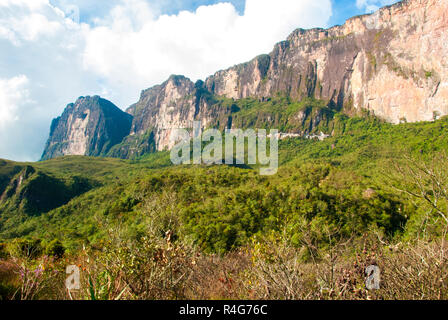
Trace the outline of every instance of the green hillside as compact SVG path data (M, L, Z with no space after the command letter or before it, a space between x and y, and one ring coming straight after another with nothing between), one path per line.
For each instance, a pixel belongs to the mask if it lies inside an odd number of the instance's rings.
M334 136L323 141L299 138L282 140L280 144L280 169L277 175L270 177L260 176L255 168L240 168L225 166L170 166L169 153L154 153L134 161L105 158L67 157L36 163L18 163L0 161L0 190L3 195L0 204L0 240L5 241L20 237L40 238L48 240L60 239L66 247L75 250L85 243L98 244L107 239L107 230L112 226L121 225L128 239L139 239L152 224L152 213L148 206L158 203L160 215L175 215L175 226L160 225L160 232L176 229L177 236L191 240L207 252L225 252L247 243L254 236L287 229L296 241L300 236L293 226L305 220L319 228L328 225L340 226L343 236L359 235L373 227L381 230L390 237L398 237L411 232L405 222L419 219L419 211L398 193L388 188L387 174L394 159L400 160L404 154L430 159L436 153L447 149L448 118L429 123L391 125L374 118L351 118L336 114L332 123ZM375 197L365 197L366 190L375 190Z
M134 160L72 156L34 163L17 163L0 159L0 299L322 299L448 299L448 258L446 254L448 198L445 189L448 183L446 150L448 146L448 117L432 122L392 125L369 116L350 118L310 102L283 106L276 111L272 101L260 102L246 100L233 107L249 121L254 114L265 114L252 119L274 119L284 130L290 121L289 117L307 109L314 129L332 133L326 140L299 138L281 140L279 144L280 168L275 176L260 176L258 166L172 166L168 152L146 154ZM66 265L80 266L82 291L69 293L64 287ZM373 292L365 288L365 269L373 264L381 269L381 290ZM264 123L247 121L247 127ZM36 281L33 287L28 286L29 281Z

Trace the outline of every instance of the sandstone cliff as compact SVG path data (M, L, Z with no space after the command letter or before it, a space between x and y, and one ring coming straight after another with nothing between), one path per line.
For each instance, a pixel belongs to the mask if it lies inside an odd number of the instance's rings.
M330 29L297 30L292 33L287 40L278 44L270 55L257 58L248 63L218 72L206 80L207 87L212 93L238 99L253 96L262 97L271 96L279 91L300 99L309 95L324 100L338 108L368 109L374 114L394 123L404 120L411 122L426 120L433 120L434 116L447 115L448 108L448 0L408 0L381 9L373 15L360 16L350 19L342 26L337 26Z
M278 43L269 55L261 55L249 62L218 72L199 85L201 92L236 100L251 97L265 99L279 93L297 100L310 97L326 101L329 107L351 113L365 109L375 115L393 123L427 121L448 114L448 0L408 0L383 8L374 14L351 18L343 25L328 29L296 30L285 41ZM193 120L202 119L204 127L210 122L209 101L197 96L198 88L188 79L181 77L172 77L162 85L144 91L139 102L128 111L135 115L132 134L141 134L150 128L154 129L157 150L170 147L169 136L172 128L183 127ZM221 116L229 110L221 110Z
M278 114L261 112L262 125L284 123L286 118L288 131L300 135L311 134L323 121L328 122L334 112L359 113L364 110L389 122L396 123L403 122L429 121L448 114L448 0L408 0L381 9L373 14L351 18L343 25L328 29L296 30L285 41L278 43L269 55L261 55L251 61L216 73L205 80L195 83L182 76L172 76L162 84L143 91L140 100L126 111L134 117L128 137L108 151L110 156L129 158L153 151L173 147L171 136L174 128L190 127L193 120L201 120L203 126L232 127L238 118L238 125L245 125L238 101L252 99L270 107L267 101L278 96L287 97L288 103L310 99L322 101L326 107L313 110L307 105L301 110L282 114L284 120L278 121ZM86 120L69 118L70 108L59 122L69 120L70 125L64 125L56 135L63 137L64 147L52 148L54 139L50 138L44 159L64 154L85 154L98 155L105 151L102 147L90 147L90 135L79 129ZM101 139L97 134L93 141ZM126 134L124 129L119 136ZM255 120L252 124L261 124Z
M132 116L122 111L110 102L97 96L92 97L81 97L74 103L67 106L62 116L53 120L50 131L50 135L41 159L44 160L66 155L83 155L96 156L105 155L111 147L122 141L124 137L128 135L132 121Z

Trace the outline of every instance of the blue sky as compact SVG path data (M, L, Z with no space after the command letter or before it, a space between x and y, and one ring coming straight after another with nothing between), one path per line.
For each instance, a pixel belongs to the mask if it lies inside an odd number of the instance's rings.
M213 0L0 0L0 158L24 161L34 161L39 159L49 132L51 120L61 114L67 104L76 100L79 96L98 95L110 100L123 109L136 102L142 90L165 81L172 74L182 74L193 80L203 79L217 71L247 61L260 54L269 53L276 42L282 41L296 28L328 27L337 24L341 24L349 17L371 11L396 0L232 0L226 2Z
M350 0L341 0L337 1L333 0L332 2L333 6L333 16L331 17L330 24L331 25L343 24L345 20L353 16L365 13L365 8L357 8L356 1Z
M372 7L368 9L369 6L379 7L397 2L399 0L367 0L363 1L349 0L331 0L333 10L333 14L329 23L330 26L343 24L345 20L351 17L372 11ZM199 6L215 4L222 2L231 2L237 10L239 14L244 14L245 0L229 0L225 1L219 0L157 0L148 0L147 3L152 3L159 9L161 14L177 14L182 10L195 11ZM81 0L77 1L67 0L54 0L50 1L55 4L68 3L75 3L82 8L81 15L81 21L89 23L96 17L101 16L112 8L117 1L113 0Z
M333 11L333 15L330 21L330 26L343 24L347 18L366 13L366 7L358 7L355 0L332 0ZM168 0L164 2L163 9L164 13L171 14L175 14L179 12L179 10L195 10L198 6L202 5L211 4L219 2L224 2L226 1L212 0L199 0L177 1L172 1ZM232 0L226 2L231 2L236 8L241 15L244 11L245 0ZM370 1L375 5L381 6L382 5L381 1ZM399 2L397 0L389 2Z

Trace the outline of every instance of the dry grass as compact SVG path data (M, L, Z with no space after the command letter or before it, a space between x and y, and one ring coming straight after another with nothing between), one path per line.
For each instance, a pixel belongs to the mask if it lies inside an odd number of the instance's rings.
M95 251L85 251L79 258L62 260L57 267L63 270L57 273L53 263L53 272L43 272L31 280L37 285L28 286L18 274L22 270L24 261L12 260L0 262L0 282L3 287L14 286L16 299L139 299L146 300L169 299L199 299L212 300L217 299L318 300L322 299L347 300L381 299L390 300L419 299L448 300L448 244L442 241L436 242L419 241L412 244L402 244L388 245L377 239L363 238L322 252L310 262L303 262L303 249L294 248L283 242L265 242L222 256L201 254L191 248L174 244L167 240L155 244L149 241L136 247L118 247ZM64 264L78 264L81 269L81 290L68 293L64 286L66 276ZM366 268L373 264L381 269L380 290L366 290ZM3 298L12 299L13 295L2 292Z

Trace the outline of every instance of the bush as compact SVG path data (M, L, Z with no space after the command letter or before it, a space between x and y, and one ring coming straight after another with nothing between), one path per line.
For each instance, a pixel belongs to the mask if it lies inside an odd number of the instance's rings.
M4 243L0 243L0 259L6 259L8 255L6 248L6 244Z
M40 256L43 251L41 241L40 239L17 239L12 242L9 252L12 256L22 258L34 259Z
M83 271L84 275L81 279L81 287L86 288L87 295L80 294L78 298L96 300L136 299L138 300L185 299L188 288L186 282L191 273L194 256L191 248L171 242L170 237L163 239L150 236L131 242L124 242L119 238L111 236L112 240L105 244L100 252L85 250L84 262L79 265L84 266Z
M12 264L5 261L1 261L0 264L0 301L4 300L8 300L13 298L14 294L18 289L16 283L17 273L18 269Z
M45 253L46 255L51 256L57 258L62 258L65 252L65 248L61 242L58 240L56 239L52 241L46 246Z

